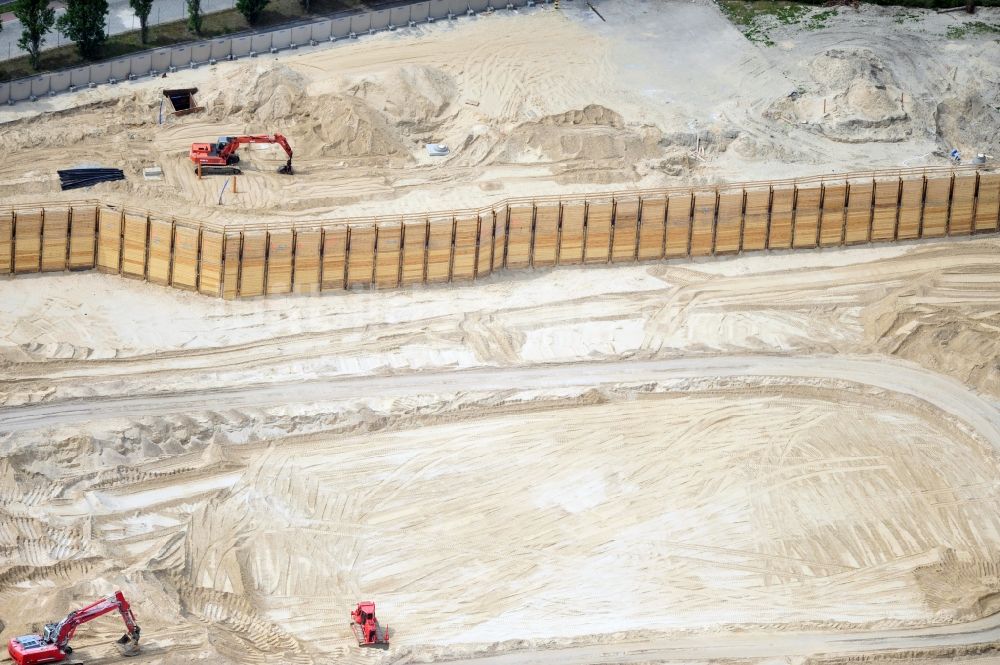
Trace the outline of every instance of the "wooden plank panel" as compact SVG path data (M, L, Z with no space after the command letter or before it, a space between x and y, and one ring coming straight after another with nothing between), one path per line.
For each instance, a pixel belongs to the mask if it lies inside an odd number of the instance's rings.
M172 272L171 285L175 287L194 290L197 286L199 243L199 229L183 226L175 226L174 233Z
M584 259L584 263L607 263L610 257L611 225L613 210L613 202L590 202L587 206Z
M370 286L373 280L375 244L375 225L350 225L347 257L348 263L348 271L347 284L348 288L359 286Z
M766 248L770 213L770 204L771 194L769 189L765 190L755 190L746 192L745 208L743 226L741 247L742 251L762 250Z
M859 183L853 183L849 185L845 230L845 244L867 243L870 238L874 189L874 181Z
M816 247L818 238L820 207L822 192L821 186L797 188L794 220L793 247L798 248Z
M476 265L476 241L478 230L478 219L474 217L457 219L455 225L454 254L452 261L452 280L470 280L474 278Z
M13 223L14 215L12 211L5 213L0 213L0 274L8 274L12 271L13 261L12 253L13 251Z
M546 267L555 265L557 256L560 208L559 204L536 205L535 214L535 226L532 253L532 266L537 267Z
M926 185L921 237L940 237L946 235L951 186L951 177L928 179Z
M656 260L662 258L664 250L663 248L665 227L666 203L665 197L650 197L642 199L641 203L640 224L637 256L638 260Z
M122 263L122 275L143 278L146 273L147 247L147 229L148 221L146 215L125 212L124 220Z
M56 209L44 209L41 267L41 271L62 271L66 267L68 244L69 220L69 209Z
M495 210L496 215L492 263L492 270L496 271L506 266L507 238L507 230L509 223L509 209L505 207Z
M583 259L584 224L586 209L584 204L567 204L562 207L560 246L558 261L560 265L580 264Z
M846 184L832 184L823 186L823 199L820 226L820 245L824 247L835 246L843 244L846 204L847 188Z
M970 234L973 229L973 218L976 190L976 176L974 175L956 176L953 183L948 229L949 235L963 235Z
M121 239L121 212L102 208L99 212L97 248L97 269L103 272L120 273Z
M96 231L96 211L95 207L74 207L71 212L70 233L70 244L69 259L66 267L71 270L92 269L95 265ZM2 250L0 250L0 269L2 269ZM2 232L0 232L0 242L2 242Z
M293 287L295 293L316 293L320 291L321 252L322 232L318 230L302 230L295 233L294 271Z
M241 269L242 232L229 232L225 234L224 241L223 278L222 292L223 298L230 300L235 299L239 294L239 284Z
M636 260L638 235L639 200L635 199L617 200L614 207L614 218L612 235L611 261L616 262L631 262Z
M717 226L715 236L715 246L714 250L716 254L738 253L740 248L742 225L744 196L743 191L722 193L719 197Z
M792 241L792 226L795 190L789 186L788 188L773 189L771 199L771 208L768 237L768 249L785 249L791 247Z
M323 291L330 290L341 290L345 288L346 244L347 227L342 226L325 227L323 233L323 245L321 279L321 287Z
M265 291L267 295L290 294L292 287L292 254L294 238L291 230L269 232L268 240L267 266L265 271L266 283Z
M492 267L493 235L494 216L492 212L493 211L480 215L479 220L476 276L484 276L490 274Z
M903 180L898 215L898 228L896 237L900 239L910 239L919 238L920 232L921 216L924 192L924 178ZM890 236L889 241L894 237Z
M384 222L377 224L377 238L375 276L375 283L377 288L393 288L399 285L400 269L400 264L402 253L402 224L399 220L395 222Z
M713 249L715 225L715 219L717 200L717 195L716 191L706 192L695 192L695 199L691 235L691 247L690 251L692 256L701 256L710 255Z
M239 296L244 298L264 295L265 269L265 262L267 242L267 233L262 231L243 233L241 261ZM177 250L175 245L175 255Z
M520 206L511 208L509 214L506 267L514 269L529 267L530 263L531 242L532 236L533 207Z
M667 207L667 215L665 239L665 256L668 258L685 257L689 255L689 246L691 230L691 214L692 196L689 192L685 194L673 194L669 196Z
M147 281L161 285L169 285L171 276L173 229L173 222L151 219L149 229L149 248L147 262Z
M217 297L221 294L223 261L223 234L217 231L203 230L201 236L201 244L198 291L203 294Z
M40 211L20 212L15 213L14 262L14 273L31 273L40 271L41 256L42 212Z
M426 283L439 283L449 281L454 224L452 218L439 218L428 220L427 271Z
M895 237L897 220L899 215L900 185L899 179L880 181L875 183L873 214L871 230L871 241L877 241L891 240Z
M980 232L997 230L1000 225L1000 173L981 173L979 177L979 184L975 216L975 231ZM2 257L0 257L0 267L2 267Z
M425 280L425 267L427 234L428 228L426 220L416 222L405 222L404 227L403 263L401 283L405 285L421 283Z

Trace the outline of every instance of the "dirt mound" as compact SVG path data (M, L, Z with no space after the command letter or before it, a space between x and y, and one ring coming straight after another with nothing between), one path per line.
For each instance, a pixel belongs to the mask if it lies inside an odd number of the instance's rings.
M912 134L911 117L907 111L906 96L896 82L890 69L872 50L865 48L829 49L812 60L808 67L813 84L803 91L797 91L773 104L767 112L767 116L808 127L832 140L850 143L904 141Z
M958 147L968 158L977 153L1000 154L1000 110L990 105L977 90L967 90L962 94L944 99L936 106L935 115L937 133L947 148Z
M421 133L435 130L456 114L455 103L460 94L455 79L440 68L422 65L407 65L395 69L389 74L367 76L351 81L345 93L363 100L373 110L384 114L403 131Z

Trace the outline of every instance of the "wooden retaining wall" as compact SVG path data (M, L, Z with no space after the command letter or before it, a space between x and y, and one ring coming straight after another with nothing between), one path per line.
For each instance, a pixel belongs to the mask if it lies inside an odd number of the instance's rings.
M510 202L488 210L397 218L231 229L91 203L17 208L0 214L0 274L94 269L228 299L246 297L467 281L501 270L580 264L624 263L777 249L814 248L1000 231L1000 172L965 170L952 173L849 176L835 180L785 184L754 183L716 188L698 188L616 196L600 195L571 199Z

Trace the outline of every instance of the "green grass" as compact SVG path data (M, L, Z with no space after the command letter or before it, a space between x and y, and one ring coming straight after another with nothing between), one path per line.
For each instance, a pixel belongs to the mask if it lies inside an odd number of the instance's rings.
M907 11L903 11L895 15L894 22L898 24L903 24L907 22L913 22L917 21L921 19L921 15L919 14Z
M769 30L780 25L802 25L808 30L817 30L826 27L828 20L837 14L837 9L816 11L806 4L776 0L716 0L721 10L740 30L750 41L766 46L776 45L769 35Z
M168 46L180 43L211 38L243 31L249 27L242 15L234 9L203 15L201 36L197 36L189 32L185 21L170 22L150 27L148 44L144 45L140 43L138 30L111 36L102 47L101 59L117 58L148 49ZM0 82L35 75L41 72L81 66L90 62L80 57L73 44L43 51L40 60L40 70L32 70L27 56L0 62ZM311 13L304 12L298 0L272 0L261 16L256 28L277 25L312 15L323 15L359 6L361 0L311 0ZM45 37L48 44L56 41L56 33L51 33Z
M1000 34L1000 24L990 24L980 21L974 21L967 23L949 27L946 33L946 37L950 39L962 39L968 36Z

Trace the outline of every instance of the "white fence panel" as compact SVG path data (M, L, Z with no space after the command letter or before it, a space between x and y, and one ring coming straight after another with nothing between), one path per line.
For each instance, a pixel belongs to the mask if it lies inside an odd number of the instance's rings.
M338 39L347 37L351 31L351 18L340 18L338 19L334 19L331 24L331 35Z
M300 45L307 44L311 38L312 29L312 25L306 25L302 26L296 26L291 29L291 43L293 44Z
M192 62L197 63L207 63L211 56L212 47L210 43L200 43L192 45L191 58Z
M477 13L485 11L489 6L489 0L469 0L468 4L471 9Z
M46 75L40 76L31 80L31 94L38 97L42 96L48 93L50 89L50 83L49 76Z
M429 15L429 11L430 1L422 2L410 6L410 20L418 23L426 21Z
M271 33L266 33L262 34L253 35L251 39L251 50L258 53L264 53L268 52L271 46Z
M271 42L270 47L278 49L283 49L288 48L291 43L291 29L285 29L281 30L278 30L271 33Z
M31 96L31 80L21 80L11 82L10 87L10 98L16 101L26 100Z
M466 0L451 0L450 5L450 12L458 16L464 15L469 8L468 1Z
M126 79L131 71L131 58L126 58L124 59L117 60L111 63L111 72L110 76L120 81Z
M367 33L371 25L371 14L366 12L367 13L356 15L350 17L351 25L351 32L358 34Z
M430 0L429 17L435 19L435 20L447 18L450 8L450 0Z
M231 53L231 39L226 38L214 40L211 44L210 58L217 60L223 60L229 57Z
M231 54L235 57L244 57L248 55L252 49L252 41L250 36L233 38L231 42Z
M390 24L398 27L403 26L407 26L410 19L410 9L407 5L400 7L395 7L390 10Z
M68 89L72 83L71 72L69 71L61 71L49 75L49 82L50 90L54 92L62 92Z
M174 67L185 67L191 63L191 46L183 46L171 49L171 54L170 65Z
M170 65L171 59L171 53L169 49L153 51L151 55L151 68L159 72L165 72Z
M101 84L106 83L111 76L111 67L110 63L98 63L90 66L90 81L94 83Z
M151 53L144 53L132 57L130 67L131 73L137 76L147 75L151 69Z
M90 67L82 67L70 71L72 85L80 87L88 85L91 81L90 74Z
M10 90L11 86L10 83L0 83L0 104L5 104L11 99L10 94Z
M331 27L332 21L328 20L325 20L311 25L311 38L316 41L327 41L331 34Z
M379 10L371 13L371 28L377 31L384 30L388 28L390 21L390 10L385 9L383 10Z

